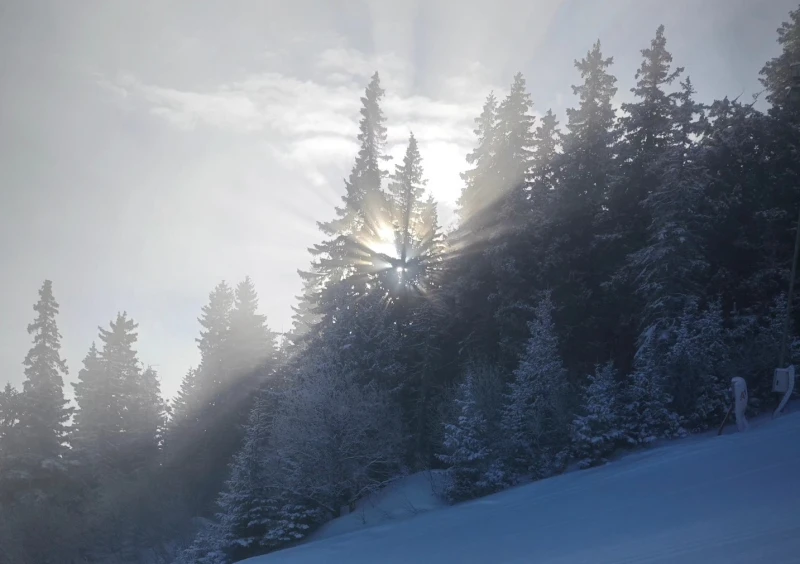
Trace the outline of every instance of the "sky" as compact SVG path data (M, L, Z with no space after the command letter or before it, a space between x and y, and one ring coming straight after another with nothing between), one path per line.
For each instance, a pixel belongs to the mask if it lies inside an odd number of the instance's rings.
M778 52L775 31L799 0L491 0L225 0L119 0L1 0L0 13L0 384L20 385L30 338L26 331L42 280L51 278L61 311L58 321L72 381L91 343L118 311L127 311L139 324L139 358L159 371L165 396L173 395L186 369L197 364L197 318L213 286L223 279L233 284L251 275L272 330L287 331L291 325L291 306L301 286L296 271L309 265L308 247L321 240L315 221L331 219L355 156L359 100L372 72L379 71L387 93L383 106L389 126L389 151L396 163L412 130L419 141L430 192L438 199L443 220L451 219L467 154L473 146L472 123L490 90L503 97L516 71L524 72L538 115L552 107L562 121L575 99L569 86L579 81L573 65L600 38L605 55L614 57L620 102L628 100L641 53L662 23L676 64L687 68L702 100L741 95L747 99L760 90L757 71Z

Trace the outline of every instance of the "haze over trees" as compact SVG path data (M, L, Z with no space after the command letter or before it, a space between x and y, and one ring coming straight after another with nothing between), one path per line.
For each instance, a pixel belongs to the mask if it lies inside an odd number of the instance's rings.
M778 32L783 52L761 71L768 111L738 98L698 101L689 72L672 58L663 25L643 49L636 77L615 77L613 58L597 40L575 64L573 89L578 104L561 116L534 104L521 73L513 77L507 93L489 93L475 124L474 149L468 154L456 229L444 233L425 177L426 158L412 132L402 161L391 163L385 151L387 119L381 108L384 92L377 71L366 86L359 118L358 150L339 205L320 226L320 242L312 247L291 331L279 340L260 311L253 280L217 284L198 316L199 366L187 368L176 398L163 399L157 374L137 347L137 323L125 312L111 312L75 373L73 404L65 400L66 365L60 354L58 284L44 281L28 328L32 346L24 360L24 385L0 393L0 563L173 562L223 564L292 545L400 475L435 468L449 476L446 494L454 503L579 467L603 464L615 453L717 426L727 408L730 377L747 378L754 412L770 405L769 382L780 348L797 211L800 207L800 106L786 98L789 62L800 61L800 8ZM791 312L788 360L798 360L797 313ZM633 83L631 100L615 110L612 102L621 83Z

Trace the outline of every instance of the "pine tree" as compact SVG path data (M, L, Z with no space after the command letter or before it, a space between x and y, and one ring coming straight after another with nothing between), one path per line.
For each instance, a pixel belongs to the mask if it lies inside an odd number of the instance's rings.
M230 316L230 328L228 353L230 357L229 369L234 376L242 376L255 371L264 372L274 359L275 351L275 336L266 325L266 317L258 313L258 296L251 278L247 277L237 285L235 292L234 306Z
M14 447L8 443L13 439L13 434L18 423L21 409L19 392L8 382L5 387L0 393L0 469L2 466L6 452L13 452Z
M499 195L495 191L499 188L494 161L498 140L497 119L498 103L494 93L490 93L485 102L480 116L475 119L475 126L474 133L477 137L478 145L472 152L467 155L467 162L474 167L460 175L465 184L458 202L458 212L462 225L468 224L475 215L482 210Z
M402 454L402 425L396 405L376 381L363 381L363 376L355 370L348 357L348 350L331 349L315 347L314 353L305 355L297 367L297 375L276 409L271 431L271 439L283 491L294 492L293 499L311 503L313 508L323 511L328 518L338 516L343 508L352 508L355 502L378 489L398 473Z
M344 206L336 208L337 217L331 221L318 223L319 228L328 239L310 249L313 258L312 273L320 277L325 285L344 279L353 274L353 268L363 250L363 241L382 240L383 225L388 215L387 204L382 189L382 180L385 174L379 166L389 158L384 154L386 141L385 118L379 104L385 93L381 86L377 71L372 77L361 100L362 104L358 139L360 147L354 166L345 185L346 191L342 199Z
M611 362L597 366L594 373L588 376L588 384L586 388L580 413L573 421L571 429L572 449L580 467L584 468L606 462L608 457L625 439L624 423L622 416L622 404L621 389L616 370Z
M495 156L495 167L501 178L501 189L504 196L504 216L514 218L520 213L524 215L527 210L518 206L524 202L528 186L528 178L532 162L534 142L534 119L530 112L533 106L530 95L527 91L526 81L521 73L516 73L508 95L500 104L497 111L498 128L497 133L497 146Z
M89 471L100 472L100 463L107 462L108 450L122 431L122 413L123 409L121 383L113 374L106 371L94 342L83 361L84 366L79 372L77 382L73 383L76 403L78 407L73 422L70 439L73 448L72 456L88 465Z
M320 276L312 272L298 271L302 281L302 290L300 295L296 297L296 305L292 306L292 329L288 336L291 346L295 348L302 348L315 329L322 317L316 312L321 289L320 284Z
M661 356L661 336L653 329L644 334L642 344L637 352L634 365L634 370L627 380L625 384L623 417L626 435L632 445L647 445L658 439L682 434L679 417L672 408L673 399L667 391L668 383L665 376Z
M690 431L702 431L720 420L730 403L730 374L733 367L731 361L732 344L730 336L724 325L721 301L717 299L702 310L695 301L690 301L686 306L676 327L674 340L664 360L664 366L669 393L673 398L672 407L682 417Z
M707 171L703 165L700 149L694 140L704 130L702 107L693 100L694 89L689 78L681 84L682 90L674 96L672 139L655 164L659 172L654 190L641 202L651 219L649 229L648 244L630 255L631 266L636 274L637 291L645 300L644 327L662 322L669 323L681 314L688 302L697 298L701 292L702 275L707 267L702 241L702 230L706 219L703 215L705 188L709 181Z
M172 415L170 424L173 426L183 424L196 420L198 407L196 404L197 397L196 386L196 370L193 368L189 368L181 381L181 385L175 397L171 403L171 411Z
M536 308L536 319L529 323L530 337L510 385L502 415L502 428L507 441L507 455L509 467L519 477L532 476L536 478L546 476L558 470L564 460L564 452L568 443L569 414L566 399L567 386L566 375L558 349L558 343L552 320L553 306L549 293L545 293Z
M610 320L616 310L609 305L602 286L612 275L614 252L605 237L610 227L607 212L610 189L617 166L616 146L619 136L615 122L616 116L612 101L617 92L616 79L610 72L614 58L604 56L598 40L583 59L575 61L574 66L579 71L582 82L571 87L579 102L578 108L567 109L568 122L562 139L563 152L556 157L552 203L543 239L546 250L534 266L545 263L544 284L553 288L555 298L560 305L559 325L571 329L562 335L565 354L573 371L582 374L590 370L598 358L608 357L609 352L598 337L615 330L617 324Z
M557 160L559 153L560 135L558 127L559 123L552 110L548 110L540 120L533 136L533 156L528 178L529 187L528 206L531 211L531 219L537 229L541 229L544 224L551 219L552 201L556 192L557 176L559 164Z
M148 438L148 424L145 417L146 402L155 400L143 382L143 373L134 346L138 339L137 329L139 325L128 317L126 312L121 312L109 325L109 329L99 328L99 337L104 347L97 357L103 377L108 380L104 385L110 389L110 404L102 404L108 412L101 415L103 422L108 421L111 425L103 430L98 448L102 453L102 459L114 469L123 472L129 472L142 468L148 457L146 451L149 451L148 439L155 442L155 433ZM91 403L93 398L85 398L85 403Z
M195 387L204 411L213 407L219 395L225 388L229 381L228 362L230 358L230 333L231 317L234 305L234 293L224 281L215 287L209 296L208 304L202 307L202 315L198 320L201 326L200 337L196 339L201 357L200 365L197 370Z
M767 90L767 99L774 107L791 111L796 109L797 104L792 104L788 97L788 88L792 85L791 72L791 65L800 62L800 7L789 12L789 21L783 22L778 30L778 42L782 48L781 54L767 62L760 72L761 82Z
M65 451L66 424L72 411L63 395L63 379L67 374L67 365L60 355L60 334L55 320L60 307L53 297L51 281L46 280L39 292L39 300L34 307L38 317L28 326L28 333L33 335L33 346L24 360L25 376L21 397L16 445L21 448L11 456L16 459L14 464L19 471L25 474L32 480L43 477L41 473L54 466L58 466Z
M454 399L454 420L445 423L442 445L444 452L436 455L438 459L447 466L448 480L445 494L452 502L458 502L489 494L499 490L505 485L506 477L501 458L502 453L496 448L499 438L496 422L490 419L492 411L486 408L495 407L492 396L492 388L499 389L497 375L470 363Z

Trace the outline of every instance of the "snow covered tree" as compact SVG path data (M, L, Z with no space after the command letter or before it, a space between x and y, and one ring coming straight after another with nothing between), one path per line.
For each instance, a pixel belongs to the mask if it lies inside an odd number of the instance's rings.
M322 521L323 516L318 508L304 507L301 501L292 499L292 494L280 488L281 475L275 474L279 467L270 444L271 425L275 402L261 394L250 414L242 447L235 456L231 466L231 472L217 500L218 512L214 521L198 533L194 541L182 554L184 562L203 564L226 564L274 550L302 538L310 531L312 526Z
M63 395L64 378L67 374L67 365L60 355L61 337L56 322L59 306L53 295L51 281L46 280L39 291L39 301L33 306L38 316L28 327L28 333L33 336L33 344L24 361L26 379L20 396L18 422L14 431L15 439L12 443L18 448L6 453L7 465L32 482L45 478L53 468L60 467L62 457L66 451L65 445L66 425L72 411Z
M573 420L571 429L572 451L580 467L584 468L606 462L606 457L624 442L625 434L622 410L621 386L613 362L597 366L594 373L588 376L588 385L584 391L583 402L578 414Z
M317 349L302 360L296 378L278 405L272 425L271 441L280 467L280 489L293 493L294 498L323 511L330 517L337 516L361 498L378 489L397 473L402 455L402 425L396 406L374 380L365 382L339 354L327 349Z
M682 417L690 431L701 431L719 422L730 403L730 381L732 342L724 324L721 301L717 300L708 304L705 309L700 309L696 301L687 304L676 327L674 340L665 356L664 363L665 376L669 392L673 399L672 408Z
M509 469L520 477L544 477L558 471L563 463L568 443L570 416L567 400L568 384L566 379L567 375L558 351L558 343L552 320L554 306L549 293L545 293L536 308L536 318L529 323L530 336L510 384L502 414L502 427L506 442L506 453Z
M671 407L673 399L667 391L668 384L663 370L662 351L664 335L658 333L653 329L645 334L635 359L634 370L625 383L623 417L626 435L632 445L647 445L660 438L671 437L681 433L680 419Z
M444 453L436 455L438 459L447 466L448 478L445 494L451 501L458 502L493 493L507 484L502 462L502 452L498 452L497 446L501 440L497 418L502 402L503 381L498 372L487 366L470 363L456 393L452 420L445 422L442 445Z
M708 176L702 162L700 149L694 140L703 130L703 108L693 100L694 89L689 78L681 83L682 90L673 97L673 131L669 144L654 164L658 169L658 178L652 192L645 197L642 204L650 216L648 244L630 255L631 266L636 275L637 292L645 299L643 321L645 329L651 324L668 324L680 316L687 303L698 297L701 292L702 275L707 267L702 241L702 229L707 219L703 216L705 187L708 182Z

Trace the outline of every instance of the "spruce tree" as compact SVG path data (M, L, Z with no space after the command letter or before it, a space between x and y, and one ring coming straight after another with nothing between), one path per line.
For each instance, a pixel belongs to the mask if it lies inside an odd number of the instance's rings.
M122 431L122 413L123 409L121 384L112 373L106 371L94 342L83 361L83 368L79 371L77 381L73 384L77 408L71 431L72 456L87 466L87 470L96 474L101 472L101 462L107 462L108 450Z
M252 280L247 276L242 282L238 284L235 291L234 306L230 314L229 345L227 352L230 360L228 368L234 379L257 371L262 375L274 359L275 351L275 337L266 324L266 317L258 313L258 297Z
M571 328L562 335L565 354L573 371L579 373L588 372L598 359L609 355L599 336L615 330L616 324L608 318L614 315L601 286L611 277L613 250L604 237L608 229L607 208L610 188L616 169L616 146L618 134L615 122L616 116L612 101L617 92L616 79L610 72L614 58L604 56L598 40L583 59L575 61L574 65L580 74L581 82L571 87L579 102L578 107L567 109L566 130L562 136L563 152L556 157L552 203L544 234L546 250L542 261L545 265L544 284L554 289L554 296L561 307L558 316L559 326Z
M643 335L641 345L636 355L633 372L628 376L625 384L623 417L627 441L633 445L647 445L658 439L671 437L681 434L683 430L680 425L680 419L672 407L673 399L668 390L669 383L666 377L662 357L660 336L653 327Z
M102 438L97 448L103 453L102 458L112 469L125 473L140 469L143 463L143 444L144 424L142 417L144 394L142 383L142 369L134 347L138 339L137 329L139 325L128 317L126 312L117 313L116 319L110 322L108 329L99 328L99 339L104 345L98 357L99 366L110 392L110 403L101 405L109 412L100 415L110 424L102 433ZM91 398L85 398L85 403L91 402Z
M791 101L788 96L788 88L792 85L791 72L791 65L800 62L800 7L789 12L789 20L781 24L777 31L778 35L778 42L781 46L782 50L781 54L767 62L760 72L761 82L767 90L767 99L776 109L791 112L799 112L798 104Z
M467 162L472 165L471 169L460 174L465 184L458 202L458 213L462 225L468 224L473 217L497 197L496 190L499 188L494 159L498 140L497 119L498 103L494 93L490 93L483 106L482 113L475 120L475 129L473 130L478 142L476 148L467 155Z
M706 222L704 215L705 190L709 180L708 173L703 163L701 150L694 139L703 131L703 108L693 100L694 89L689 78L680 84L682 88L672 99L672 135L668 145L654 164L658 170L658 177L651 193L646 196L642 203L650 218L647 244L630 255L631 267L636 274L635 281L638 293L644 300L645 313L643 320L644 328L651 324L668 323L680 316L688 301L698 298L702 290L703 275L707 265L702 238L702 230Z
M33 306L38 316L28 327L28 333L33 336L33 345L24 361L26 379L22 390L17 434L19 450L13 454L16 467L34 481L44 470L59 464L65 451L66 424L72 411L63 395L63 379L67 374L67 365L60 355L61 337L56 322L59 306L53 295L51 281L46 280L39 291L39 301Z
M20 393L8 382L4 388L0 393L0 467L2 467L5 457L5 452L13 452L13 448L9 442L14 438L13 434L18 423L21 408L20 401Z
M502 452L497 448L500 438L492 407L498 407L492 391L499 389L496 371L488 371L472 363L467 366L463 381L459 384L454 401L454 411L453 420L445 422L442 444L443 452L437 455L438 459L447 466L448 480L444 494L454 503L489 494L499 490L506 484L506 475L502 461Z
M506 454L509 469L519 477L543 477L559 470L564 461L565 451L568 445L568 427L570 420L567 402L567 375L558 351L558 342L552 319L554 307L549 293L545 293L536 308L536 318L529 323L530 336L509 388L502 414L502 427L506 442Z
M372 77L361 100L362 104L358 138L359 150L355 163L348 179L345 183L345 194L342 199L344 205L336 208L336 218L330 221L318 223L319 228L328 239L310 249L313 259L311 272L321 277L326 284L343 280L354 273L355 264L363 252L364 241L381 240L385 229L383 225L388 217L388 206L382 190L382 183L385 173L379 166L389 158L385 153L386 135L385 118L379 105L385 93L381 85L377 71Z
M588 376L588 385L585 390L580 413L573 421L571 429L572 450L580 467L584 468L606 462L608 457L625 439L624 421L622 416L623 400L621 393L621 387L616 370L611 362L597 366L594 373Z

